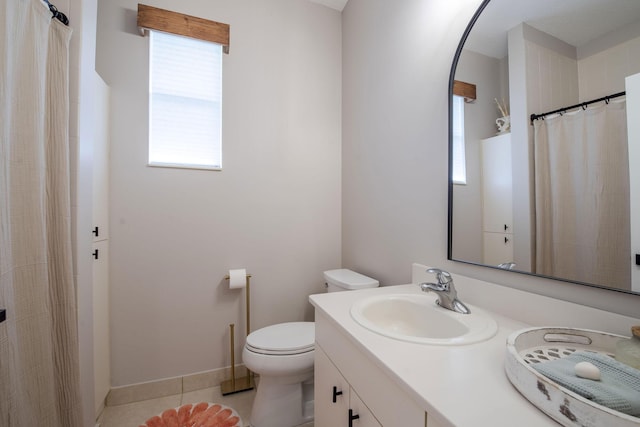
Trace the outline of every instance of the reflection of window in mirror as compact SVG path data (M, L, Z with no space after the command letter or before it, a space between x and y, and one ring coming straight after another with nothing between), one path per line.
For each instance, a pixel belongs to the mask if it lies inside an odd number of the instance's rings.
M454 184L466 184L466 173L465 150L464 121L464 97L453 95L453 113L452 140L453 161L452 180Z

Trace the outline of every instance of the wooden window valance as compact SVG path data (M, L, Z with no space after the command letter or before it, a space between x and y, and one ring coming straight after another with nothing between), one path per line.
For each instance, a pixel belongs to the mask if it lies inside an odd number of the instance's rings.
M143 36L146 30L155 30L187 37L216 43L222 45L224 53L229 53L230 31L230 26L227 24L200 18L158 8L138 3L137 24Z
M463 97L466 103L472 102L476 100L476 85L474 84L464 82L460 81L454 80L453 89L453 94Z

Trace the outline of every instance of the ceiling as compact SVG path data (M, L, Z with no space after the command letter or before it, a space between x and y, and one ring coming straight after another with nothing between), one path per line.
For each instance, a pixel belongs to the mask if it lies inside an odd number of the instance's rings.
M348 0L308 0L319 4L320 4L339 11L341 12L344 8Z
M640 0L491 0L473 29L472 35L465 44L465 48L497 58L503 58L507 51L506 32L522 22L579 48L605 35L619 30L624 27L640 26ZM342 12L348 0L308 0Z
M480 53L498 58L504 57L506 53L506 32L522 22L562 40L569 44L578 48L611 32L626 26L637 25L640 20L640 0L492 0L481 15L473 29L465 47Z

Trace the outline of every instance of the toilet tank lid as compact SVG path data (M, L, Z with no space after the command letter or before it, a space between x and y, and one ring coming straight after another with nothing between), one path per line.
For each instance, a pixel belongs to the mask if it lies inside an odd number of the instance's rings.
M379 283L377 280L348 269L335 269L333 270L324 271L324 277L328 284L329 283L342 288L352 290L356 289L373 288L378 287Z

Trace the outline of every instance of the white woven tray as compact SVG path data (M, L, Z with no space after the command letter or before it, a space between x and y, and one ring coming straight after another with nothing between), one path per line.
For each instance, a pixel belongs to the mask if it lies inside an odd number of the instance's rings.
M576 351L590 351L613 356L616 342L624 336L595 331L569 328L531 328L518 331L510 335L507 341L507 348L505 362L505 370L508 378L520 393L539 409L564 426L603 427L640 427L640 419L611 409L586 399L554 382L541 374L530 366L532 364L565 357Z

